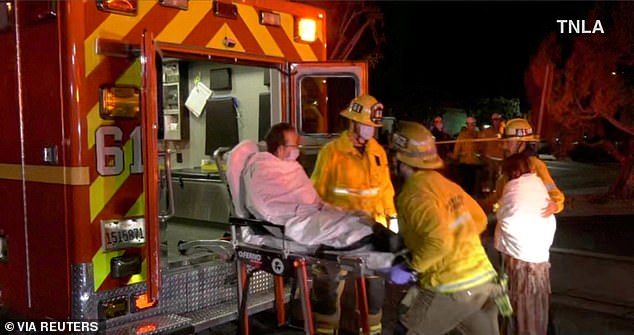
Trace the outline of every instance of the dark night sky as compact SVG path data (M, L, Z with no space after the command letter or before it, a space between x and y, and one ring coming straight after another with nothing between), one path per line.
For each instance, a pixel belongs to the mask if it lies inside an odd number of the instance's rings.
M549 33L559 31L558 19L585 19L593 3L588 1L548 2L539 1L525 2L487 2L473 1L465 2L447 1L443 2L421 1L379 1L385 16L385 29L387 41L384 50L384 59L376 69L371 70L370 83L372 93L390 105L403 109L420 108L425 96L442 101L463 101L470 98L490 97L521 98L523 112L528 108L524 100L523 77L531 56L536 50L541 40Z

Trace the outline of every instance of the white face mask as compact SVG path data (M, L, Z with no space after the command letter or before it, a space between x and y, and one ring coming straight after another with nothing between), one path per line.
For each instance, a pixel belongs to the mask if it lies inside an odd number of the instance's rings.
M287 161L296 161L300 154L300 150L296 147L293 147L289 150L288 154L285 159Z
M374 127L373 127L360 124L358 125L359 133L360 137L366 140L366 141L373 137L374 135L374 131L375 131Z

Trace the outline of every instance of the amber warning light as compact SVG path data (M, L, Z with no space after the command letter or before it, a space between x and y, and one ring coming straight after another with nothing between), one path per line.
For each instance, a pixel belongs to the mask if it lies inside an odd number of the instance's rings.
M134 118L138 116L140 111L140 92L139 88L131 86L105 86L100 88L100 114L103 119L110 119L118 117L130 118Z
M316 39L316 20L312 19L304 18L298 18L296 26L297 39L304 42L314 42Z
M157 330L157 326L154 324L145 324L138 327L135 332L136 335L141 335L155 332Z
M134 306L136 311L140 311L149 308L154 307L156 304L156 300L149 300L149 297L147 293L137 295L134 299Z
M98 0L97 5L100 10L111 12L119 14L130 15L135 16L137 13L137 0Z

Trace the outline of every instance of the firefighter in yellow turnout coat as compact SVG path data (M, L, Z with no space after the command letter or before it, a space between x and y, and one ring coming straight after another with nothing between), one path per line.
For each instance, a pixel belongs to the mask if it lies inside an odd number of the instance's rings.
M347 108L340 113L349 120L349 128L337 139L325 145L319 153L311 178L321 198L330 204L352 210L358 210L366 212L383 225L387 226L390 219L396 217L393 186L391 182L387 156L384 149L374 138L375 129L382 126L381 122L383 107L374 97L367 95L354 98ZM315 282L318 287L329 281L330 290L336 285L337 294L335 303L329 301L330 308L324 309L322 305L327 303L318 297L313 297L321 301L314 301L315 319L317 323L318 333L333 334L338 327L341 307L338 302L344 282L332 274L327 276L317 275ZM372 334L381 334L382 305L385 292L383 279L376 277L368 277L369 326ZM326 296L316 288L314 295Z
M486 229L487 217L475 200L456 184L447 179L435 170L442 168L443 162L437 154L434 138L424 126L413 122L400 122L398 132L394 134L393 143L396 147L399 175L405 179L403 187L397 198L397 206L399 213L400 232L411 255L407 267L402 266L395 268L391 275L399 271L411 271L417 274L417 285L410 288L402 302L400 320L402 333L413 334L440 335L458 327L465 335L477 334L488 335L499 333L497 320L498 310L494 298L501 290L495 282L496 273L485 252L479 236Z
M506 157L516 153L523 153L528 156L531 170L535 172L545 185L550 197L547 207L543 210L542 215L546 217L552 214L560 213L564 209L565 196L563 192L558 188L551 176L545 163L534 155L529 154L527 146L527 142L534 142L539 140L538 135L534 134L530 124L526 119L517 118L509 121L504 128L503 141L503 146ZM500 175L496 183L496 191L490 194L487 198L482 200L481 204L485 209L494 211L497 207L497 202L501 195L508 180L506 176Z
M382 106L375 98L366 95L355 98L347 109L341 112L342 116L350 119L349 129L343 132L339 138L326 144L319 153L311 179L322 199L331 204L353 210L362 210L373 216L377 222L387 226L387 219L396 214L394 203L394 191L390 178L390 174L386 152L374 137L375 128L382 126L381 122Z

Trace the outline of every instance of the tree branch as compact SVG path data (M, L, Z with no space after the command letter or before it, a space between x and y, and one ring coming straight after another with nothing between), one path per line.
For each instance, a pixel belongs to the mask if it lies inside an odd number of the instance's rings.
M339 37L338 41L333 50L331 54L331 59L345 59L338 56L341 53L339 52L343 45L349 45L345 41L346 32L354 20L360 15L364 12L364 10L354 11L351 4L346 10L346 12L343 17L347 18L343 24L340 30ZM352 14L348 13L352 12Z
M634 128L628 126L628 125L624 124L612 116L601 113L592 112L592 113L587 112L581 105L577 99L574 100L579 109L585 114L590 114L594 117L586 116L579 116L580 119L590 119L595 117L599 117L605 119L611 124L618 129L631 136L634 136Z
M371 21L366 21L357 31L350 41L350 42L344 50L342 54L342 58L339 59L347 59L350 54L355 46L356 46L359 40L368 26L371 24Z

